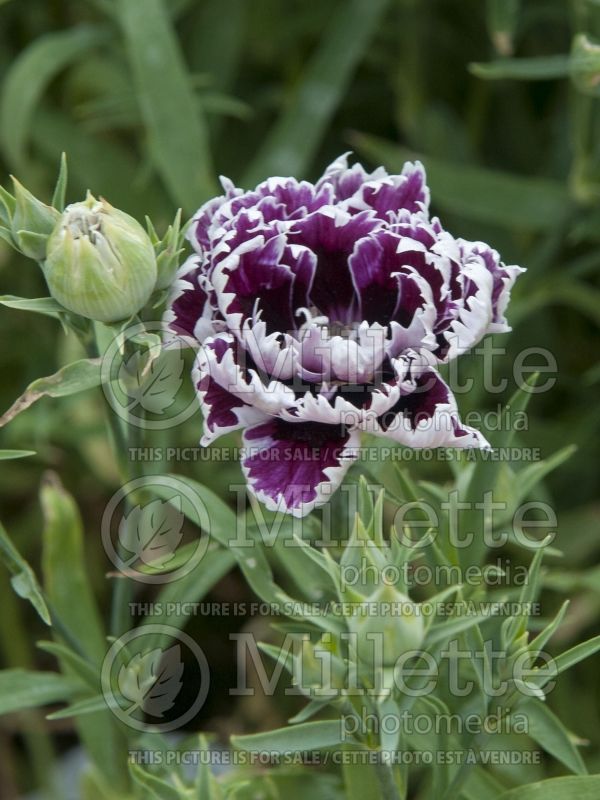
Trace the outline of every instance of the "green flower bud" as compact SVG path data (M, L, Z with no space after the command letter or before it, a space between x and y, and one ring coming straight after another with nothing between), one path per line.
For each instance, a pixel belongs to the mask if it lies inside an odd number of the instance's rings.
M86 201L68 206L48 240L44 270L49 289L53 297L70 311L88 318L108 323L123 320L135 314L147 303L155 286L157 275L156 259L152 243L141 225L133 218L102 200L96 200L89 192Z
M15 243L24 255L41 262L46 256L47 240L60 218L60 213L55 209L41 202L13 177L14 193L14 210L11 221L11 232Z
M293 665L293 676L295 685L306 695L310 697L325 697L336 696L344 689L346 682L346 669L344 663L337 653L337 644L332 638L332 634L325 634L315 643L308 638L302 640L300 647L294 656Z
M419 613L418 605L412 602L409 598L392 587L386 585L378 590L366 600L358 605L349 623L351 631L356 633L359 658L376 667L392 667L401 655L409 651L419 650L424 640L425 632L423 615Z

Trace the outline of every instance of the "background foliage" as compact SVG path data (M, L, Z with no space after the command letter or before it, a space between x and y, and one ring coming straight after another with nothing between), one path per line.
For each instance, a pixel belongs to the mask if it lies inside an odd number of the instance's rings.
M351 149L368 164L399 168L406 157L421 157L429 172L434 207L454 233L491 242L508 262L528 267L518 284L510 316L514 328L505 357L495 359L496 376L509 375L515 352L525 347L546 347L557 357L558 384L531 402L529 430L519 434L521 444L540 448L544 457L573 442L578 450L539 490L558 510L562 568L550 567L545 576L547 614L552 615L567 592L574 599L562 635L562 647L594 633L600 609L600 554L597 453L600 322L600 58L578 34L600 35L600 5L590 0L325 0L7 0L0 4L0 167L3 184L10 173L49 201L60 152L67 151L70 168L69 200L79 199L88 187L140 219L147 213L162 231L180 205L188 215L217 190L216 176L223 172L244 187L273 173L315 178L338 153ZM55 470L80 504L84 523L86 558L96 595L106 611L108 564L98 537L101 512L118 483L102 423L101 398L89 393L59 402L45 399L1 432L1 447L36 450L35 457L1 466L2 518L21 551L37 567L43 522L38 492L45 471ZM77 354L77 346L52 320L5 308L0 316L3 363L0 402L2 409L36 376L50 374ZM232 652L224 634L243 622L203 619L189 623L220 679L195 725L222 733L282 725L290 710L261 700L229 703ZM53 750L61 754L75 742L71 720L48 723L33 713L3 717L0 726L0 782L8 798L40 784ZM565 675L549 702L570 729L589 742L586 759L591 771L600 772L600 682L597 658ZM39 620L13 595L4 576L0 582L0 658L3 666L47 667L54 660L31 645ZM43 275L0 243L0 293L30 297L44 295ZM239 476L236 463L177 464L177 470L220 491ZM244 599L250 595L243 579L234 571L214 587L210 599ZM515 390L511 381L505 396L487 396L475 390L461 399L462 409L494 409ZM193 445L199 440L199 415L169 434L169 444ZM421 477L446 479L445 466L428 464L413 468ZM474 359L463 371L478 374Z

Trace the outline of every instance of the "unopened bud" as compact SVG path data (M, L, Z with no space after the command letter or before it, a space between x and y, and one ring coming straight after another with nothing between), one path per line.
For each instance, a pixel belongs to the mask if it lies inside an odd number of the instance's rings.
M337 696L345 686L346 676L346 669L344 663L337 653L337 647L330 634L325 634L315 643L308 638L303 640L298 652L294 655L293 670L294 682L303 693L311 697Z
M86 201L68 206L48 240L44 270L49 289L54 298L73 313L103 322L117 322L136 314L148 301L156 283L157 271L154 248L142 226L132 217L113 207L104 200L97 200L89 193Z
M419 607L406 596L387 584L380 588L363 603L359 604L350 622L350 629L357 634L357 645L360 658L369 662L377 662L381 660L381 664L373 663L374 667L391 667L406 652L419 650L423 642L425 634L423 615L419 612Z

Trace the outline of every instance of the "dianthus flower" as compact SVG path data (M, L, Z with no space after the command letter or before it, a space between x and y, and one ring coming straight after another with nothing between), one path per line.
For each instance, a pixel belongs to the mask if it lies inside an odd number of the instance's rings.
M509 331L504 314L519 267L503 265L497 252L485 244L452 237L429 212L429 192L421 163L406 163L400 175L389 175L382 167L369 174L359 163L349 167L346 155L335 161L315 184L290 178L270 178L251 191L243 191L224 178L223 195L204 204L195 215L188 234L195 252L178 272L165 317L166 336L198 347L193 376L204 417L203 446L228 432L242 428L244 444L242 466L250 491L269 508L302 516L328 499L357 455L362 430L410 447L485 448L488 443L478 431L461 423L455 398L436 368L475 346L486 334Z

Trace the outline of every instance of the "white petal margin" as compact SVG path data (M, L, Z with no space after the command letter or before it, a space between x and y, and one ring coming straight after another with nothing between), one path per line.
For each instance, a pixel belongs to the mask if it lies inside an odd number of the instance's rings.
M252 406L267 415L273 415L285 408L293 406L296 400L294 392L291 388L276 380L265 383L254 369L244 369L244 365L237 362L235 350L238 346L232 334L223 333L206 340L198 352L193 370L193 379L196 386L207 375L223 389L247 405ZM243 355L244 351L240 349L238 355Z
M208 446L221 436L236 430L257 424L269 418L266 414L244 402L221 387L208 375L203 375L194 368L193 373L194 382L202 411L204 432L200 442L203 447Z
M445 338L449 346L445 361L450 360L468 351L477 344L486 335L493 319L492 293L493 289L493 277L481 260L475 260L463 266L461 277L461 281L469 280L477 287L475 292L466 298L456 320L454 320L445 334Z
M177 271L171 288L162 322L163 328L163 344L165 348L186 347L196 347L207 337L215 333L222 323L213 320L214 312L210 302L210 294L212 290L208 281L204 276L195 275L200 268L201 258L196 254L192 254ZM189 299L194 308L186 310L186 320L174 310L186 294L190 292ZM194 319L188 324L188 317Z
M394 440L404 446L417 449L442 447L461 448L491 449L490 445L479 431L461 422L455 398L449 387L435 370L424 366L418 379L420 390L402 398L401 403L410 405L411 409L392 410L385 413L370 432L377 435ZM422 419L415 420L415 414L422 414Z
M282 459L279 454L281 446L286 447L285 443L289 442L290 448L295 451L295 441L276 437L261 428L269 426L273 429L278 421L272 419L270 423L262 424L245 430L243 436L244 451L241 461L242 470L247 480L249 491L271 511L287 513L297 517L304 517L313 510L326 504L340 485L349 468L358 458L360 445L360 431L346 431L342 448L336 460L336 466L314 467L319 473L319 481L306 483L306 460L295 460L291 451L289 460ZM261 467L256 470L250 462L256 456ZM270 478L274 487L269 491L265 489L265 484ZM302 443L309 450L316 446L307 441Z

